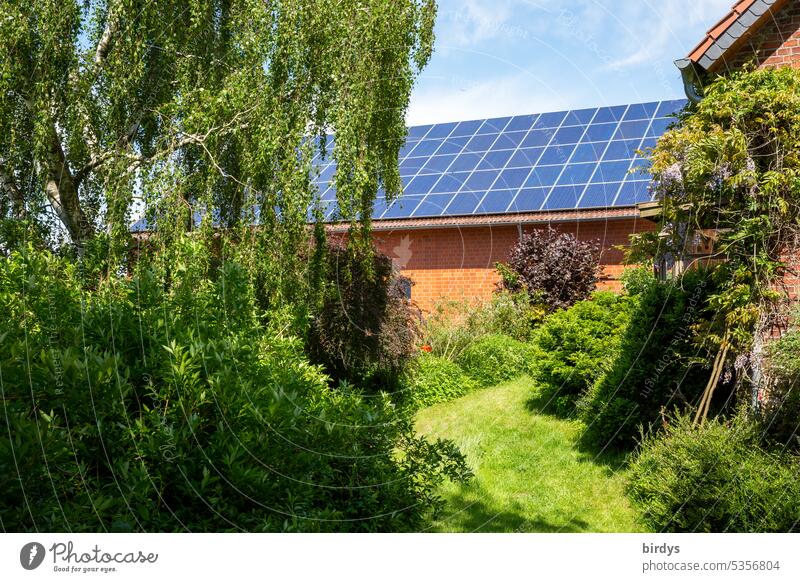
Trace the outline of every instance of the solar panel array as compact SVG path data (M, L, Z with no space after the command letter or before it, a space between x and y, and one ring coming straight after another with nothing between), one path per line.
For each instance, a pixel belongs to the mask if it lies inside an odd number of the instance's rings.
M686 100L656 102L410 127L406 143L400 152L399 165L405 195L389 204L381 193L375 203L374 219L394 219L477 215L632 206L651 199L646 162L636 152L655 145L656 141L675 120L673 115L685 106ZM317 158L319 174L315 181L321 193L326 220L335 220L337 216L334 187L330 184L336 169L334 162Z

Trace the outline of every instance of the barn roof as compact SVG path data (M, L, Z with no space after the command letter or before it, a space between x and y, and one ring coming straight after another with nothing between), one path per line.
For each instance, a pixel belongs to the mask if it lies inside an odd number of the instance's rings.
M674 115L686 105L686 100L663 101L455 122L409 127L407 139L399 154L399 166L404 193L399 199L390 202L379 192L372 217L376 228L409 228L431 226L497 224L545 220L578 220L588 216L610 218L637 215L636 204L652 200L647 162L640 154L650 148L675 120ZM326 223L337 223L339 219L333 180L336 163L317 154L315 185L318 189ZM143 219L134 225L133 231L149 230Z
M456 220L474 219L497 223L497 216L628 208L651 199L646 161L638 153L653 146L674 120L674 114L685 106L686 100L664 101L409 127L407 142L400 152L399 166L405 195L389 204L380 192L372 218L380 222L428 219ZM337 210L332 179L336 169L335 162L318 160L319 174L315 182L320 191L327 221L336 222Z

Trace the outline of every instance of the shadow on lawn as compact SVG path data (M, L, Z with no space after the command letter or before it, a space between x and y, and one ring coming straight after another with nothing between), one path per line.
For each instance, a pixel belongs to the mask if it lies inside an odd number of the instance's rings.
M558 521L550 521L543 519L525 517L521 507L517 503L501 508L493 504L489 504L479 500L491 498L484 490L474 483L463 485L458 493L450 497L448 504L449 510L438 516L441 530L446 531L524 533L578 533L592 531L587 522L568 515L559 516Z
M625 467L628 455L624 453L587 442L585 438L579 438L571 445L582 454L578 462L590 462L603 467L609 476ZM536 388L532 397L526 401L526 407L528 411L566 421L577 421L577 412L572 404L568 406L559 406L557 396L541 388Z

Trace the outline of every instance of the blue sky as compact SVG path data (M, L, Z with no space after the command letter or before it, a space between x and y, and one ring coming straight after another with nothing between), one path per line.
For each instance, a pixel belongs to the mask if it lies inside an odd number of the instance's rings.
M439 0L436 49L431 61L418 80L408 111L409 125L586 107L680 98L684 96L679 73L672 61L686 55L701 39L706 31L731 8L732 0Z

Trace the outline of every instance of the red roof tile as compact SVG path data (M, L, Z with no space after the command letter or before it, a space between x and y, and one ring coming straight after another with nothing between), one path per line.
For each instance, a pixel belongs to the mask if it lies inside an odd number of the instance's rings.
M717 23L709 29L706 35L688 55L688 59L697 64L711 47L736 23L738 19L750 9L758 0L740 0L732 7L731 11L727 14ZM772 5L770 9L765 12L763 16L753 23L744 35L737 35L741 42L756 30L761 27L769 16L785 4L786 0L776 0ZM732 51L736 49L738 44L728 47L727 51ZM722 61L722 56L715 61L717 62Z

